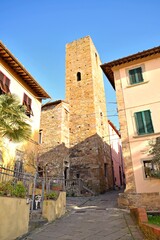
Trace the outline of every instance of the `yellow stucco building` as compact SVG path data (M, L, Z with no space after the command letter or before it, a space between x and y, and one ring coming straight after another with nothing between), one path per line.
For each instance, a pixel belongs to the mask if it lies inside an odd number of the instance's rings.
M19 162L19 167L22 167L23 163L29 162L33 163L37 160L37 150L38 144L40 123L41 107L42 99L51 98L48 94L22 65L4 45L1 41L0 43L0 94L5 94L9 93L17 95L21 104L26 106L26 114L28 117L28 122L31 126L32 134L31 138L26 141L19 143L15 143L7 139L3 139L3 144L1 143L0 159L0 163L6 166L14 166L16 162Z

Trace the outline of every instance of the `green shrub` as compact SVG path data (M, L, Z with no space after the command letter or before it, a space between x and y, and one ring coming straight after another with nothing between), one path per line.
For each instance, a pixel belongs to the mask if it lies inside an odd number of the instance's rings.
M148 215L148 221L150 224L154 224L160 226L160 216L159 215L155 216L157 215L154 216L152 215Z
M54 191L51 192L45 195L46 199L50 199L55 200L58 198L59 193Z
M20 182L14 183L13 181L9 181L7 182L1 182L0 185L0 196L9 196L9 197L11 196L21 198L25 198L26 194L26 189L22 182Z
M25 198L26 194L26 189L24 185L22 184L24 183L19 182L21 183L17 183L14 187L12 194L13 196L21 198Z
M1 182L0 185L0 195L3 196L12 196L13 188L14 190L13 182L12 181L9 181L5 182Z

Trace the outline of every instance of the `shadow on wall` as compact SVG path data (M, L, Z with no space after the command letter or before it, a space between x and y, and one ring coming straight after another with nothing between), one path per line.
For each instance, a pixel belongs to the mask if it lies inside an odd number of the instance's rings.
M39 150L38 164L44 168L46 167L47 175L47 176L51 176L57 178L61 178L64 176L64 172L66 165L68 168L69 162L69 149L64 145L66 144L62 143L54 147L46 148L44 150L43 145L42 143Z
M64 174L67 179L80 178L86 183L89 188L93 190L97 193L102 193L109 189L113 189L114 184L113 181L113 174L112 163L111 159L110 146L105 142L102 139L98 134L96 134L76 144L72 147L68 149L63 143L47 151L44 151L48 148L44 149L42 144L41 149L42 154L39 154L39 164L46 166L47 164L47 175L55 177L64 177ZM69 167L67 174L65 171L66 166Z

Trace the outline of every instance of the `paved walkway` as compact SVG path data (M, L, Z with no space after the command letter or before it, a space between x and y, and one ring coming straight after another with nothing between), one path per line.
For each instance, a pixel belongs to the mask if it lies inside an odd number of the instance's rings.
M117 191L112 191L99 196L93 197L81 197L67 198L67 212L65 216L61 218L50 224L48 224L42 228L34 231L31 235L25 238L27 240L143 240L145 239L139 229L134 223L129 214L128 210L122 210L117 208Z

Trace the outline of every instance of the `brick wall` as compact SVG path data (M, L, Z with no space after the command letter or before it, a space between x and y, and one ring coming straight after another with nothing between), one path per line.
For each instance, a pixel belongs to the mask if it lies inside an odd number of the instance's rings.
M132 208L134 209L130 209L130 213L132 217L136 220L141 229L147 238L149 240L159 240L160 238L160 227L155 225L151 224L148 223L148 219L146 211L144 208Z

